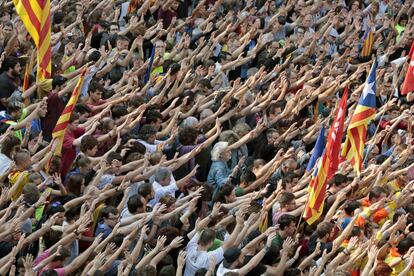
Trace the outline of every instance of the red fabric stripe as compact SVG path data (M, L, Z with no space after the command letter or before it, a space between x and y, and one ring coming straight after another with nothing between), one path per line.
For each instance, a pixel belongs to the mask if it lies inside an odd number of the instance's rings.
M69 123L68 121L63 123L62 123L58 125L56 125L53 131L53 133L60 131L65 129Z
M38 3L41 9L45 9L43 8L45 7L48 0L37 0Z
M41 67L45 69L46 71L48 66L48 65L51 61L51 51L50 44L41 62Z
M353 141L354 139L355 146L358 151L360 145L360 141L361 143L359 136L358 129L356 128L352 128L354 129L350 129L351 134L353 137Z
M29 0L21 0L22 3L25 8L26 11L29 17L31 22L34 26L37 31L39 32L41 25L37 17L34 12L30 3Z
M40 41L43 41L48 34L48 32L51 28L51 17L49 13L47 16L47 17L46 21L42 28L41 29L40 34L39 32L39 37Z
M361 121L375 114L375 110L371 108L357 114L354 114L350 123L351 124L355 123L356 122Z

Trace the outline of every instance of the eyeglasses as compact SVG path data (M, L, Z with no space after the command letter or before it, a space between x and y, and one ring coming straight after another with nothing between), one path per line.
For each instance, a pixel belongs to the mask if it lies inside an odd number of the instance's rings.
M116 221L118 220L118 217L108 217L107 220Z

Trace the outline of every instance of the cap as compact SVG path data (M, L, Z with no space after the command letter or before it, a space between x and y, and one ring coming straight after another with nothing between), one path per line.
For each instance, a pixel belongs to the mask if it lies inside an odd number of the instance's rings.
M223 265L225 268L229 268L231 265L233 263L238 259L241 254L241 250L238 248L233 247L226 250L223 255L224 259L223 261Z

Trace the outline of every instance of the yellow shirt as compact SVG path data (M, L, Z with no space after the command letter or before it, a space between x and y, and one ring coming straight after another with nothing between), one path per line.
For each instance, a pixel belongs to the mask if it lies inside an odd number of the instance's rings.
M12 196L12 200L14 201L18 199L22 193L24 187L28 182L29 173L28 171L18 172L20 171L16 171L11 173L10 173L8 177L10 185L12 186L16 184L21 176L22 178L20 182L17 184L19 185L16 191Z
M389 266L392 262L399 260L401 256L398 252L398 250L394 248L393 247L390 251L390 252L385 260L385 264L386 262ZM396 276L397 276L405 269L408 264L408 260L404 260L400 262L397 265L393 267L393 271L391 275ZM407 275L412 276L414 276L414 271L412 267L410 271Z

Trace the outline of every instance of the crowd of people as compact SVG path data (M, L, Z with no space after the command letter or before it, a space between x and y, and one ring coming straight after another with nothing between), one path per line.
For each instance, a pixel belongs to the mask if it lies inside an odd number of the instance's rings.
M36 56L36 49L11 1L1 1L0 24L1 73L0 78L0 230L0 275L94 275L184 276L205 275L313 275L414 275L414 175L413 154L414 94L401 95L400 88L410 63L409 52L414 36L414 1L410 0L165 0L117 0L52 0L51 5L52 76L46 80L36 79L36 66L29 67ZM308 187L314 171L306 169L321 128L328 130L345 87L349 86L347 124L355 109L374 59L377 64L377 114L368 129L361 175L356 174L349 161L344 161L328 183L322 215L311 226L302 218L308 195ZM79 99L72 113L61 144L51 135L80 78L84 74ZM374 38L368 56L361 53L369 33Z

